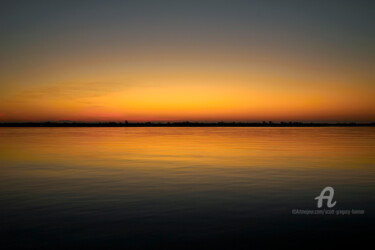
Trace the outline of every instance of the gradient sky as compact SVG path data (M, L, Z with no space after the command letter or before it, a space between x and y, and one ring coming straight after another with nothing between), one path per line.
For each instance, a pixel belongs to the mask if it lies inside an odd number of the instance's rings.
M282 121L296 120L303 121L375 121L375 1L160 1L1 1L0 13L0 122L13 121L49 121L66 120L89 121L172 121L181 120L204 121L260 121L265 120Z

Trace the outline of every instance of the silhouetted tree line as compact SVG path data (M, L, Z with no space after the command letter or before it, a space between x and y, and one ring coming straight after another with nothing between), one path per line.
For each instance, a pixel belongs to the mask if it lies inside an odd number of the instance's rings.
M130 122L126 121L122 122L67 122L18 122L0 123L0 127L327 127L331 126L332 127L337 126L341 127L368 126L375 126L375 122L369 123L342 122L336 123L328 123L306 122L274 122L270 121L256 122L191 122L187 121L179 122Z

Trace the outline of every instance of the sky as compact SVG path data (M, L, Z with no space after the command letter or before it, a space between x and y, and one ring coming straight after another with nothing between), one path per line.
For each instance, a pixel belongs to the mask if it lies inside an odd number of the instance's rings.
M375 121L375 1L369 1L207 1L203 0L197 1L93 1L2 1L0 9L0 122L47 121L73 120L80 121L224 121Z

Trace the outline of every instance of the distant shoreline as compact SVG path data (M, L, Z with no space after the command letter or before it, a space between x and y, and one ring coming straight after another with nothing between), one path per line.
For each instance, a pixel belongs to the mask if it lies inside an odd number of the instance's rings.
M45 122L31 122L27 123L0 123L0 127L375 127L375 122L369 123L342 122L338 123L326 123L294 122L262 122L258 123L242 122L209 122L205 123L201 122L91 122Z

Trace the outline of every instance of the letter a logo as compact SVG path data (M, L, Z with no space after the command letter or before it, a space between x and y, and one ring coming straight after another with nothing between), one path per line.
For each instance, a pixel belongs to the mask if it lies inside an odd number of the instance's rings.
M328 186L329 187L325 187L321 192L319 196L315 197L315 200L318 200L317 207L320 208L322 207L323 199L326 199L327 201L327 206L328 208L332 208L336 204L336 200L333 204L332 202L334 194L334 190L333 188ZM328 195L324 195L328 192L330 193Z

